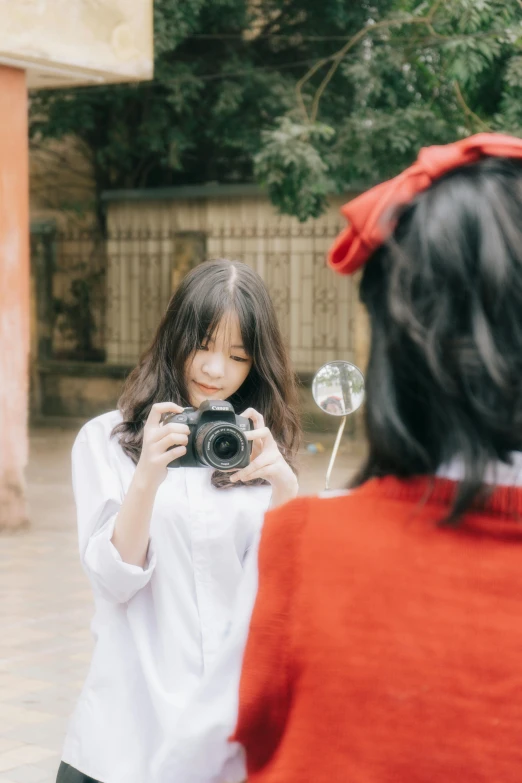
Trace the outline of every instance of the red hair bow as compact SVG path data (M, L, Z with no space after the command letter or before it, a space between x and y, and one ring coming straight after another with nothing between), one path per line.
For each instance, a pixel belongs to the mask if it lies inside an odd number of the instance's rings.
M340 233L330 250L328 258L329 265L340 274L351 274L364 265L375 250L379 248L393 232L396 222L395 218L396 208L408 204L419 193L427 189L436 180L450 171L488 156L522 159L522 139L506 135L490 133L481 133L450 144L422 148L415 163L394 178L376 186L344 205L340 210L351 224Z

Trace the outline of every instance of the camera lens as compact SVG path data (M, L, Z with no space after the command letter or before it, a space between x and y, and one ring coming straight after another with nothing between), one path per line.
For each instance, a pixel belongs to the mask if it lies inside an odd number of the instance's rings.
M244 433L234 424L214 421L205 423L196 431L194 442L194 452L200 464L223 470L230 470L243 464L250 453L250 445Z
M231 434L227 434L216 437L213 446L214 452L221 460L230 460L234 458L240 448L240 445L237 438Z

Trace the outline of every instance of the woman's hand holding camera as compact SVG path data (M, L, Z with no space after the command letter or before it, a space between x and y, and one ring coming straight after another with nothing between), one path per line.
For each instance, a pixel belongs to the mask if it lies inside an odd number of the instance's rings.
M187 425L180 423L173 423L161 424L162 416L168 413L182 413L184 409L178 405L171 402L153 404L144 428L142 450L136 470L138 478L157 488L165 477L168 464L186 453L186 446L188 442L189 429Z
M297 478L279 450L270 430L265 425L263 416L252 408L249 408L241 415L252 420L255 428L246 434L246 439L253 442L251 461L247 467L231 475L231 482L241 481L245 482L260 478L269 482L272 486L272 507L279 506L297 496L298 492L298 485Z
M189 430L187 426L181 423L161 425L161 417L167 413L181 413L184 409L171 402L153 404L144 428L142 451L134 476L116 519L112 542L125 562L143 567L146 561L149 542L150 520L157 490L166 475L168 463L185 453Z

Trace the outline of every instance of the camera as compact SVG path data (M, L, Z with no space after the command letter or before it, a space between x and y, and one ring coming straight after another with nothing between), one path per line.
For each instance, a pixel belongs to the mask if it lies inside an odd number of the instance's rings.
M186 454L170 463L168 468L183 467L210 467L220 470L240 469L249 465L252 444L247 440L246 433L254 427L249 419L236 415L232 405L228 401L206 400L197 410L190 407L184 409L183 413L167 413L162 418L162 424L179 423L187 425L190 429Z

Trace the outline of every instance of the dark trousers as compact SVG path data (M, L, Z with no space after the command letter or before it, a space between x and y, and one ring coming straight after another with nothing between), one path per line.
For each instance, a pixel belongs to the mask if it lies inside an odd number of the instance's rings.
M100 782L80 772L66 763L61 762L57 776L56 783L98 783Z

